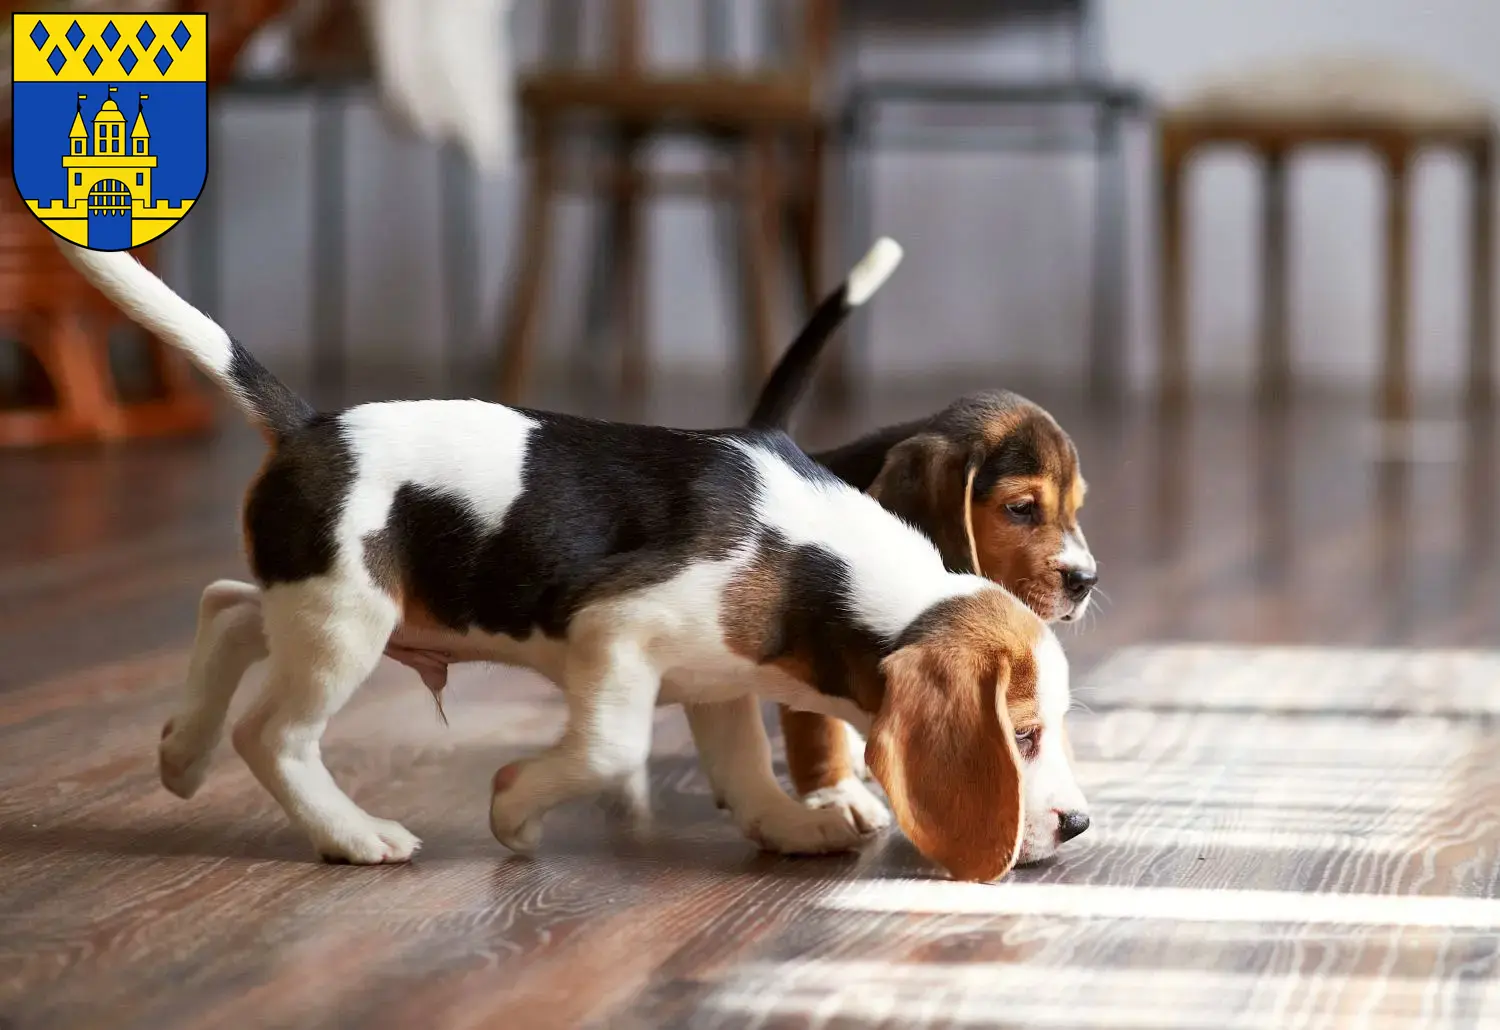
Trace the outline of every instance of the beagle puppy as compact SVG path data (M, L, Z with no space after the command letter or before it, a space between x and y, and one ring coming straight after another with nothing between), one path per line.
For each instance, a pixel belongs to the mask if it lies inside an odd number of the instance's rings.
M753 428L698 432L608 422L473 401L382 402L321 414L279 381L242 346L127 254L95 252L58 241L69 262L136 322L185 353L265 435L271 449L247 493L243 516L247 559L257 581L258 609L246 608L233 587L206 595L183 710L165 728L161 755L190 767L178 785L190 789L219 734L235 680L262 647L270 663L265 690L231 734L237 752L324 859L362 864L409 861L420 841L400 824L365 812L339 788L320 758L320 736L388 648L532 667L562 688L568 727L553 747L495 773L489 820L495 838L520 854L536 851L547 811L570 798L602 795L643 816L654 706L684 703L711 783L748 835L773 842L815 838L823 850L847 846L844 814L803 807L775 786L757 698L843 719L868 735L866 760L890 798L898 822L921 852L961 879L989 880L1008 872L1034 837L1056 840L1084 803L1062 766L1026 764L1069 705L1067 660L1049 626L1008 591L983 577L949 570L931 540L800 452L782 431ZM814 316L826 326L869 298L899 262L900 248L883 239ZM262 642L249 640L257 612Z
M980 574L1003 585L1046 621L1074 622L1085 614L1098 579L1097 565L1077 519L1086 491L1074 443L1046 410L1014 393L997 390L966 395L933 416L880 429L854 442L811 456L847 483L868 493L934 540L949 570ZM782 707L780 713L789 772L796 788L810 806L846 808L863 824L877 827L888 820L881 804L859 781L868 774L846 727L822 715ZM785 430L827 338L802 336L787 351L767 381L747 425ZM1039 761L1067 762L1061 726L1037 751ZM1088 823L1080 813L1062 839L1082 833Z

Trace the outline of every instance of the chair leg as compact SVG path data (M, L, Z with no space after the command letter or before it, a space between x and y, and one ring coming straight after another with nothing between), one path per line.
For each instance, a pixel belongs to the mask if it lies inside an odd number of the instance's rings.
M848 115L841 136L841 160L843 164L845 200L840 230L843 237L838 248L843 257L842 276L875 241L872 229L874 207L873 170L874 147L873 134L866 121L874 116L856 102ZM867 363L870 359L870 318L867 307L851 312L847 321L840 353L841 372L851 396L859 387L858 379L869 371Z
M1160 148L1160 183L1159 234L1161 257L1159 291L1160 347L1160 400L1167 410L1179 410L1186 405L1188 379L1185 328L1185 271L1183 257L1184 240L1182 182L1184 166L1187 157L1186 144L1170 127L1163 127Z
M1408 175L1409 155L1404 148L1394 148L1386 155L1387 183L1385 218L1385 332L1380 410L1383 418L1393 421L1406 420L1410 414L1410 395L1408 377L1408 320L1409 180Z
M501 343L497 393L502 403L515 404L522 400L532 366L537 323L544 292L545 270L552 249L551 228L551 209L556 187L556 139L551 126L543 123L536 126L529 186L522 201L525 205L522 239L511 265L518 277Z
M1263 200L1261 311L1262 331L1259 377L1259 399L1262 405L1269 407L1281 404L1288 399L1291 379L1288 333L1287 242L1287 191L1285 154L1278 149L1265 153Z
M332 90L316 96L314 119L313 273L314 277L312 375L315 395L326 403L342 404L345 384L345 281L346 267L345 208L346 114L344 98Z
M637 177L637 164L641 150L639 137L629 133L621 144L615 195L616 212L615 269L616 308L619 316L622 394L628 401L645 397L648 387L648 360L645 333L645 313L644 298L646 286L642 216L642 194Z
M442 241L440 259L443 263L444 303L448 326L447 349L439 371L446 390L465 382L474 370L475 324L479 282L480 244L476 223L475 180L472 166L451 143L441 150L441 223Z
M776 274L783 252L780 227L786 203L779 185L774 135L759 132L747 142L744 216L741 221L745 235L743 246L746 257L746 320L749 336L744 356L744 376L748 394L754 395L776 361L779 351L775 339L778 278Z
M821 298L823 231L823 161L826 144L824 129L817 128L805 138L807 153L800 164L800 177L792 203L788 205L789 221L796 260L799 284L805 309L810 312Z
M818 124L807 136L799 203L796 205L795 234L798 270L804 302L804 318L817 306L823 294L827 243L826 178L828 129ZM824 404L843 405L849 401L851 393L847 340L843 333L832 339L822 359L820 373L814 378L814 389L819 400Z
M720 257L718 265L722 275L724 322L731 326L728 346L734 346L733 325L734 312L740 313L740 346L744 348L744 335L754 294L751 272L751 255L746 245L748 216L745 200L748 189L746 178L750 173L745 144L741 140L725 137L715 137L713 154L738 176L734 190L718 195L710 194L710 212L713 247Z
M1108 106L1101 110L1097 134L1093 297L1089 373L1090 392L1095 404L1112 404L1120 399L1125 378L1124 344L1127 337L1124 306L1126 268L1124 248L1125 193L1125 170L1121 148L1119 113Z
M1470 346L1468 380L1468 407L1473 414L1486 413L1493 407L1493 298L1494 256L1493 252L1494 182L1493 139L1487 137L1475 147L1471 160L1472 176L1472 206L1470 246L1471 279L1470 292Z
M57 312L51 320L43 358L57 394L58 410L69 420L89 427L97 438L106 439L119 435L120 426L119 411L115 401L105 341L75 312Z
M599 198L593 217L593 234L588 262L582 329L579 339L579 352L591 362L612 345L607 338L612 311L615 260L622 216L618 193L610 191ZM602 142L601 152L589 155L592 161L618 169L622 162L621 136L612 132ZM575 362L575 366L581 372L581 362Z

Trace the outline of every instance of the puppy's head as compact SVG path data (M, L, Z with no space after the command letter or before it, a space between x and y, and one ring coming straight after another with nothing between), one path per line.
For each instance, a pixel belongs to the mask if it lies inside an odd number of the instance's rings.
M881 665L884 693L867 741L866 761L888 796L901 828L923 854L945 867L957 879L983 881L998 878L1017 864L1041 860L1088 827L1087 805L1074 779L1063 724L1069 701L1067 661L1052 629L1005 591L989 586L971 595L942 601L916 620Z
M968 396L954 403L888 452L885 463L869 491L887 507L924 530L938 545L950 569L981 574L1007 587L1045 620L1073 621L1084 615L1097 580L1097 567L1077 518L1086 490L1073 441L1044 409L1011 393L997 391Z

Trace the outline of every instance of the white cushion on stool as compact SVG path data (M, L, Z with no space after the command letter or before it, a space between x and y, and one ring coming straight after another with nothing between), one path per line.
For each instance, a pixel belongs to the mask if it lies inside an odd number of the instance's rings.
M1357 120L1415 129L1474 128L1490 124L1491 112L1484 96L1452 76L1401 59L1358 55L1314 55L1272 60L1211 79L1188 93L1170 109L1175 113L1285 121Z

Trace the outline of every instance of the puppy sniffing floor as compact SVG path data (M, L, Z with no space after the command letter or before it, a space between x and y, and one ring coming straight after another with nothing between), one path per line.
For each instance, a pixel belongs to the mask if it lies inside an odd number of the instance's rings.
M245 349L126 254L93 252L58 244L82 273L140 324L189 355L267 436L271 452L247 495L243 523L269 665L266 690L233 732L236 750L323 857L359 863L405 861L419 843L401 824L367 814L334 783L318 752L323 729L390 646L532 667L564 690L568 727L553 748L496 774L489 821L497 839L520 852L537 848L546 811L569 798L609 792L640 808L654 705L684 702L711 782L748 834L788 850L813 837L821 850L848 845L844 813L804 809L775 786L756 696L845 719L870 735L866 754L904 830L923 852L960 878L993 879L1016 862L1026 825L1054 826L1084 804L1066 769L1038 765L1023 777L1028 745L1068 707L1067 661L1048 627L1010 593L979 576L950 573L930 540L802 455L782 432L758 430L698 432L610 423L470 401L368 403L333 415L316 412L271 375ZM183 720L166 731L213 745L238 675L256 651L233 589L206 597ZM899 248L883 240L829 303L840 310L867 300L899 260Z
M867 492L935 541L949 570L981 574L1005 586L1047 621L1073 622L1084 617L1098 579L1096 563L1078 520L1086 489L1074 442L1045 409L1009 391L991 390L963 396L932 416L876 430L857 440L811 457L850 485ZM864 744L842 724L823 715L782 707L781 722L791 780L810 806L847 808L860 822L875 825L885 818L885 807L860 781L869 774L857 755ZM784 353L759 396L747 424L762 428L787 429L798 401L806 390L827 337L802 334ZM1060 725L1037 746L1041 757L1066 762L1064 729ZM1077 819L1058 831L1064 840L1083 832L1088 823ZM1047 834L1045 828L1033 827L1027 832Z

